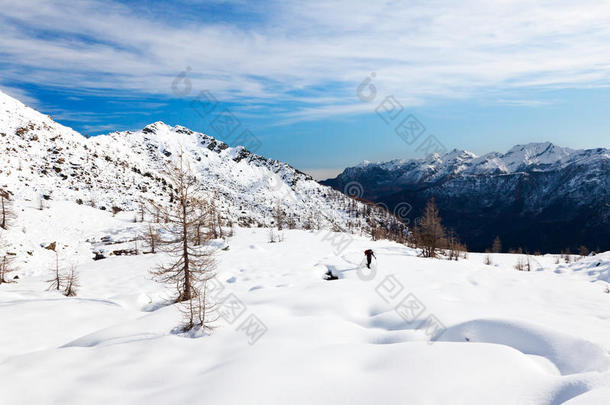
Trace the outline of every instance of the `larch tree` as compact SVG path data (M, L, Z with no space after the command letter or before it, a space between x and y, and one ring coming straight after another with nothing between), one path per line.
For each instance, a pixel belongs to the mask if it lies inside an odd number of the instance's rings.
M10 200L10 196L9 192L5 190L0 188L0 228L7 230L15 216L12 206L12 201Z
M499 236L496 236L496 237L493 242L492 247L492 253L501 253L502 251L502 245Z
M65 278L65 284L64 295L70 297L77 296L77 291L80 286L78 271L76 265L72 265L69 270L68 274Z
M147 229L140 235L140 239L143 240L145 246L149 249L149 253L156 254L156 249L157 243L159 239L159 234L156 228L153 224L149 223Z
M61 273L59 258L58 252L55 249L55 261L53 267L50 269L52 273L52 277L47 281L48 285L48 290L50 291L55 290L59 291L62 287L64 279Z
M9 273L15 271L14 262L15 257L8 254L7 250L8 246L4 239L0 233L0 284L13 282L9 277Z
M279 232L282 230L286 215L279 202L278 202L273 210L273 216L275 224Z
M176 289L177 295L174 301L184 303L185 313L184 331L196 328L209 329L211 305L207 293L207 284L214 276L214 257L208 243L211 238L210 232L200 232L201 224L209 224L211 215L208 204L200 190L200 184L180 153L177 159L164 173L171 187L170 205L161 205L153 201L148 205L151 212L159 211L161 216L166 218L167 222L160 225L160 235L156 245L158 250L168 254L170 260L151 271L156 281L166 284Z
M457 261L461 256L467 252L467 249L465 245L461 243L454 230L446 230L446 237L445 241L448 252L448 259Z
M437 256L437 250L441 248L445 240L446 232L442 225L438 210L433 198L432 197L427 203L422 216L415 226L413 233L417 247L422 250L421 256L426 257L433 258Z

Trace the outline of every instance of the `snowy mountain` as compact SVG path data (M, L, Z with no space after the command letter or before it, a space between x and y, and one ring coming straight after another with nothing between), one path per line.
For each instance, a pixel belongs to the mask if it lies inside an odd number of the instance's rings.
M434 197L447 225L454 228L470 247L478 250L488 248L496 235L500 235L507 247L552 251L586 245L592 249L610 250L610 150L603 148L584 150L575 150L561 147L546 142L515 146L503 154L494 152L479 156L465 150L454 150L442 156L435 154L423 159L399 160L377 163L365 162L355 167L347 168L338 177L321 182L342 191L351 182L357 182L364 198L386 204L391 208L408 202L413 208L409 215L412 220L417 216L429 198Z
M284 163L254 154L240 146L232 147L207 135L179 126L170 126L161 122L153 123L138 131L117 132L88 139L77 132L55 122L49 117L0 92L0 188L6 189L18 200L38 201L41 197L46 199L74 201L104 209L114 207L135 211L141 198L168 200L169 194L163 171L169 161L182 151L194 172L200 177L202 188L215 203L225 220L245 226L260 226L273 224L272 210L279 206L286 214L286 219L297 227L334 227L367 230L370 223L384 221L388 214L380 207L367 210L369 219L346 211L347 204L355 204L358 210L365 212L365 204L350 199L328 187L322 186L307 175Z

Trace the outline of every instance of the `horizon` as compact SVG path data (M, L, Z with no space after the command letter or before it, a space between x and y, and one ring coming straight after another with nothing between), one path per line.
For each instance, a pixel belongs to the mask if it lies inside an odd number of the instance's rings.
M1 0L0 19L7 28L0 50L5 56L0 64L0 89L83 134L98 135L114 131L137 130L156 120L187 127L234 145L239 132L246 131L256 138L259 154L283 161L322 180L363 161L378 162L422 157L432 148L440 152L456 148L480 155L493 151L502 152L517 144L548 141L563 147L586 149L609 146L610 117L604 107L609 99L610 72L606 69L610 35L604 24L610 17L610 5L558 3L546 8L542 2L519 2L492 4L469 1L458 5L442 2L431 5L417 1L370 3L361 2L347 10L338 2L280 2L264 3L179 1L104 3L94 0L48 4L42 0L17 4ZM203 114L194 107L204 101L216 108ZM218 126L218 117L230 119L237 127Z

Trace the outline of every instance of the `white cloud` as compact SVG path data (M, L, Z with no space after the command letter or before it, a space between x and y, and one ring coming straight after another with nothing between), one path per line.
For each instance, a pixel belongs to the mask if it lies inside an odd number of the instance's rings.
M406 106L420 104L431 98L460 98L475 97L482 92L550 87L557 88L608 86L610 78L610 3L588 1L485 1L481 0L447 1L321 1L278 1L249 5L245 11L266 17L256 26L203 21L195 25L192 18L163 22L119 4L90 0L78 2L33 0L25 2L0 0L0 19L3 23L0 50L6 65L2 73L4 82L29 82L89 91L124 90L141 93L171 95L171 81L186 66L193 67L189 75L194 90L209 89L225 101L248 100L254 102L303 99L311 102L285 114L285 122L365 111L355 96L355 88L366 75L373 71L377 73L376 84L381 95L392 94ZM324 95L317 101L306 93L313 89ZM182 2L183 14L189 14L188 2Z
M1 91L10 96L19 100L23 103L33 108L38 108L40 104L38 99L31 97L25 90L14 87L4 86L0 86L0 91Z

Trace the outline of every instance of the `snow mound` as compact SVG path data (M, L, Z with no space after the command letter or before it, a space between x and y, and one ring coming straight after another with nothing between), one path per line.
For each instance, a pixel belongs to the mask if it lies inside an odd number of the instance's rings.
M555 365L562 375L566 375L594 371L607 371L610 366L610 359L603 349L591 342L549 329L519 321L486 319L477 319L450 327L439 337L438 341L491 343L509 346L526 354L545 357Z
M575 397L568 401L563 403L563 405L583 405L600 404L604 404L608 402L608 398L610 398L610 388L599 388L601 389L596 389Z
M556 273L571 273L585 276L592 281L601 281L610 282L610 252L607 252L584 258L568 264L562 264L556 267Z

